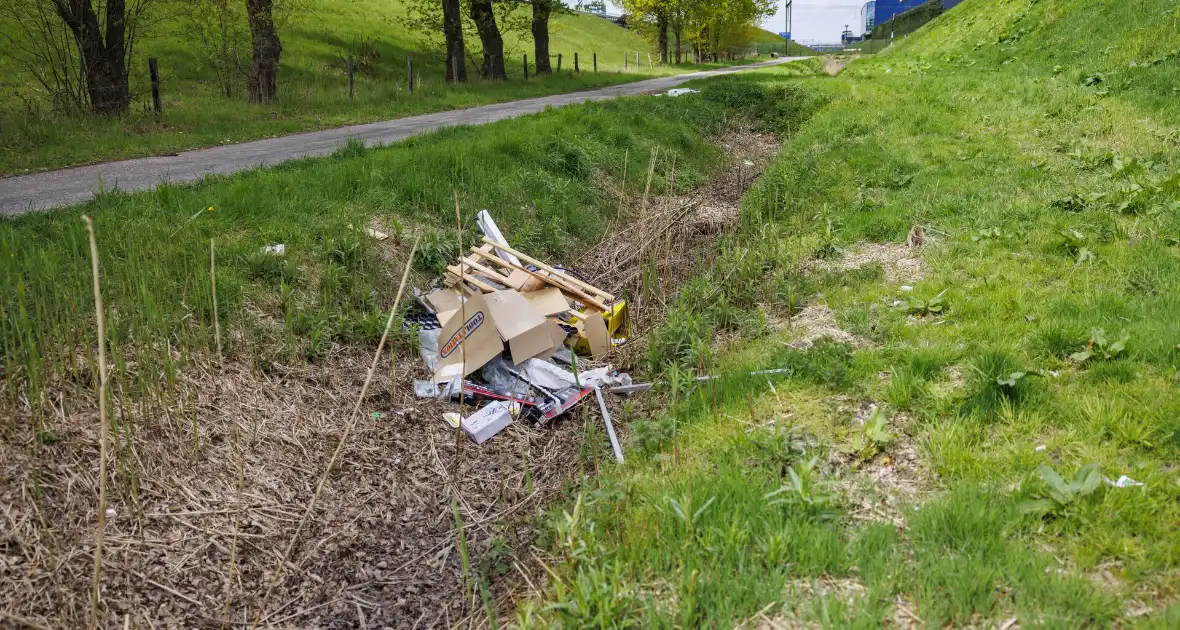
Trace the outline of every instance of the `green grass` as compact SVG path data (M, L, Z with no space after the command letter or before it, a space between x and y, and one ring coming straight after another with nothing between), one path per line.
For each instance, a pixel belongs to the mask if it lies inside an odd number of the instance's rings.
M1171 34L1180 20L1174 4L1157 0L1095 4L1074 0L968 1L884 54L852 64L841 76L790 81L829 101L792 139L744 202L742 229L726 241L716 266L684 288L664 327L652 336L648 362L669 385L627 405L619 418L631 428L627 464L585 479L575 499L551 516L544 541L556 558L545 595L522 606L518 618L525 627L732 627L757 615L822 627L880 627L896 620L928 627L1000 626L1014 618L1021 627L1174 627L1180 617L1180 420L1180 104L1180 60ZM817 271L815 266L869 243L903 244L914 225L923 225L929 242L919 252L929 270L917 280L887 282L882 266ZM799 332L766 324L823 304L859 343L820 342L809 349L787 347ZM1143 487L1107 487L1057 499L1042 466L1067 479L1090 463L1112 480L1127 474ZM891 434L871 457L847 455L869 403L883 407ZM1088 346L1095 328L1106 330L1108 357L1070 358ZM943 312L916 317L912 303L941 296ZM734 334L746 341L721 353L708 340ZM700 366L722 378L698 386L689 379ZM769 367L788 372L754 379L740 375ZM889 482L887 456L902 482ZM1109 349L1126 332L1125 352Z
M563 55L561 75L523 80L522 54L534 57L531 37L506 36L506 52L509 80L492 84L473 77L469 84L452 88L443 82L444 65L440 55L422 52L418 37L396 20L405 13L399 2L312 0L307 13L282 28L283 50L278 103L268 107L245 103L244 80L238 81L236 98L223 97L211 72L205 69L192 52L194 44L178 22L160 22L140 44L130 87L137 96L129 114L116 118L63 116L52 113L34 81L0 52L0 161L0 176L143 155L166 154L189 149L306 131L610 85L704 68L689 64L676 67L648 67L649 44L640 36L598 17L579 14L554 16L551 28L552 65L556 71L558 54ZM147 57L160 58L164 114L158 119L149 113L150 86L147 74ZM349 102L344 58L363 49L374 53L371 67L357 76L355 100ZM407 89L407 59L412 56L419 83L413 95ZM579 53L581 73L574 74L574 52ZM640 67L634 65L634 51L642 51ZM623 73L623 53L630 54L627 71ZM598 73L593 72L593 54L598 53Z

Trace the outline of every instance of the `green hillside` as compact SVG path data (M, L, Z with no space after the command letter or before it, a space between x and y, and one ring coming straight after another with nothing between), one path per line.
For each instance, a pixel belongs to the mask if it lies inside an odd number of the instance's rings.
M394 0L308 0L307 7L279 29L283 44L279 102L272 106L253 106L244 101L244 78L236 82L237 97L228 99L221 95L214 74L199 63L193 51L196 44L178 19L154 22L139 47L130 87L137 98L131 114L116 120L52 115L36 81L0 52L0 175L241 141L257 138L606 85L698 69L690 65L648 68L649 45L643 38L604 19L584 14L555 15L551 27L552 66L556 71L558 54L562 54L562 75L525 81L522 74L523 54L533 57L531 34L506 33L507 82L491 84L475 78L463 87L447 87L443 82L444 68L440 54L422 52L421 36L408 31L398 19L405 16L404 3ZM161 70L164 114L158 121L147 112L150 101L147 58L158 57ZM350 53L368 60L357 80L355 101L348 101L345 57ZM407 62L412 55L418 86L413 95L407 92ZM574 75L574 53L579 53L581 74ZM636 51L641 51L639 68L634 64ZM592 71L597 52L598 74ZM630 58L624 74L624 53ZM478 55L478 45L467 52Z
M881 54L855 61L838 76L790 81L780 69L758 71L766 85L790 83L825 97L828 104L798 130L743 204L743 227L723 243L721 259L680 293L662 330L652 334L647 363L664 375L664 390L626 408L631 438L626 464L590 480L553 520L551 586L520 609L523 627L584 627L604 618L639 627L873 628L1180 628L1180 293L1180 6L1169 0L968 0ZM715 377L697 388L688 379L702 371Z

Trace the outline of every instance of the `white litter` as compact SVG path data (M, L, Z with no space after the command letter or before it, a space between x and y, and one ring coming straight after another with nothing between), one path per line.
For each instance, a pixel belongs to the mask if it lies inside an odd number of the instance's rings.
M512 423L512 416L508 405L501 401L497 401L487 405L461 421L464 432L477 444L481 444L489 439Z
M1103 476L1103 480L1107 485L1118 488L1141 487L1146 484L1137 481L1125 475L1122 475L1115 481Z
M1045 445L1039 445L1035 447L1035 451L1038 452L1043 452L1047 450L1047 446Z
M682 95L691 94L697 94L701 92L695 89L687 88L674 88L666 92L666 95L670 97L677 97Z
M901 291L908 292L913 290L913 287L908 285L902 285L900 288Z
M487 237L498 243L507 243L507 241L490 215L487 210L480 210L476 216L476 222L482 233ZM499 249L495 249L496 254L502 259L517 266L522 266L520 260L514 255Z
M269 245L262 248L261 252L265 254L276 255L281 256L285 254L285 244L275 244L273 245Z

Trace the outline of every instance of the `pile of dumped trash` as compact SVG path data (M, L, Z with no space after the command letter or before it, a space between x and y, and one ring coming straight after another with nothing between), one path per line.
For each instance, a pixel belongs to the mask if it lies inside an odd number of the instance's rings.
M591 395L596 395L618 460L623 459L602 394L603 389L627 394L633 389L629 374L615 372L609 365L580 370L578 355L598 359L626 341L627 313L626 302L588 283L569 270L547 264L509 246L490 215L481 210L476 221L484 235L483 242L447 270L442 287L417 296L422 310L406 317L404 326L417 329L422 358L434 377L413 383L418 397L484 403L481 408L464 418L455 413L446 415L453 428L461 428L475 443L483 443L517 419L527 419L542 425L566 413Z

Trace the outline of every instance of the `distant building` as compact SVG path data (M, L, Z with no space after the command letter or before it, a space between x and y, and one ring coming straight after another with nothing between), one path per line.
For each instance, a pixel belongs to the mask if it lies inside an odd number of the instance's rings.
M926 0L876 0L874 3L874 17L873 21L874 25L882 24L891 19L896 15L913 9L925 4Z
M861 9L861 18L862 32L866 34L871 33L876 23L875 20L875 12L876 0L871 0L863 5Z

